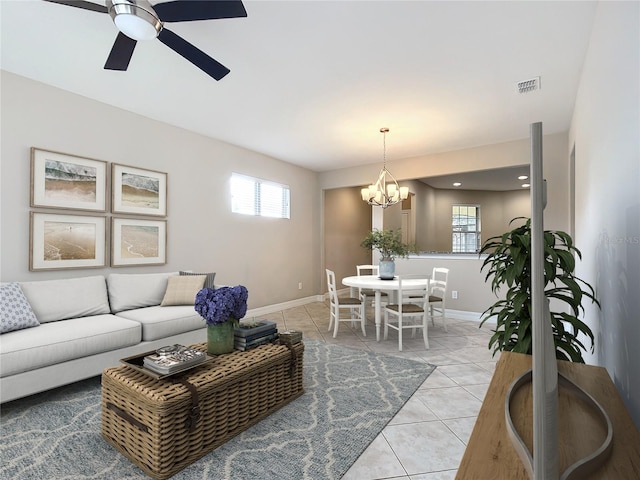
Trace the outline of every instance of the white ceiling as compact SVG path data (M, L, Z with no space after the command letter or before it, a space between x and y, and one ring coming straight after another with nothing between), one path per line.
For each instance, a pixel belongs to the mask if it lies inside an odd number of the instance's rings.
M529 177L530 171L530 165L522 165L524 166L507 167L498 169L494 169L471 171L460 174L442 175L418 179L434 188L441 189L482 190L501 191L517 190L523 189L522 184L529 184L529 180L519 180L518 176L525 176ZM454 181L462 184L457 187L453 185Z
M248 16L244 18L166 24L168 28L230 68L231 73L218 83L158 41L139 42L126 73L102 70L117 31L108 15L37 0L1 0L1 68L108 104L318 171L381 162L382 150L380 127L389 127L386 159L390 160L526 138L530 122L543 122L545 134L568 130L596 3L581 1L287 1L244 1ZM541 76L542 90L522 95L515 92L515 82Z

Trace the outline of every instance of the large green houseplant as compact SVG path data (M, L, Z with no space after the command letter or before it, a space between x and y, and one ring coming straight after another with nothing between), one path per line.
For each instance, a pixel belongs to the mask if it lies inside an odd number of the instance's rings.
M488 345L495 352L504 350L528 354L532 354L531 241L531 220L527 218L525 224L498 236L490 238L481 247L480 254L489 253L482 265L481 270L488 269L485 280L492 276L491 289L496 294L506 288L505 296L483 312L481 325L491 318L496 317L496 327ZM574 245L570 235L561 231L544 231L544 273L546 297L564 303L567 311L551 311L551 320L556 353L556 358L583 363L582 351L587 349L578 336L583 334L590 339L592 353L594 345L594 336L589 327L578 318L580 311L585 312L581 302L587 297L599 306L594 290L589 284L574 275L575 263L574 254L581 258L581 253ZM523 216L510 221L525 220Z
M382 279L390 279L394 278L395 268L394 260L397 256L403 258L416 251L415 246L402 242L402 233L401 229L382 229L384 230L375 229L369 232L360 245L368 250L378 250L381 255L379 266L379 274Z

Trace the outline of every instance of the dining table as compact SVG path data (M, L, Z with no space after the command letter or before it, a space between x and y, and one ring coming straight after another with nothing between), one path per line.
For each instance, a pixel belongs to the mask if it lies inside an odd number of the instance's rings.
M399 280L397 275L392 279L382 279L377 275L357 275L342 278L342 284L352 288L361 288L370 289L375 292L374 301L375 320L376 332L376 341L380 341L380 331L382 314L381 313L381 294L383 291L388 293L390 298L395 298L396 294L399 289ZM429 289L429 275L414 279L408 278L403 278L403 289L409 287L420 287L424 285L426 280L427 290Z

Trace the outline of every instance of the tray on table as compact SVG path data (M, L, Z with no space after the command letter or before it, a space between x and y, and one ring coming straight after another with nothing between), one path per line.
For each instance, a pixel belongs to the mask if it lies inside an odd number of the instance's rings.
M175 370L170 373L163 374L144 367L144 359L146 356L154 354L156 351L154 350L140 354L128 357L120 360L123 364L155 379L161 379L171 377L183 373L187 371L210 363L214 361L216 357L207 354L206 360L194 365L188 365Z

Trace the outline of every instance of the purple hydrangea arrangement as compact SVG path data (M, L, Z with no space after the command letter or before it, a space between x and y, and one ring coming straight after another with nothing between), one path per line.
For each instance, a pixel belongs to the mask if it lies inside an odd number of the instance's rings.
M237 321L245 316L247 309L248 289L241 285L231 287L222 287L217 289L207 288L201 289L197 294L195 300L195 309L205 320L208 325L216 325L224 323L228 321Z

